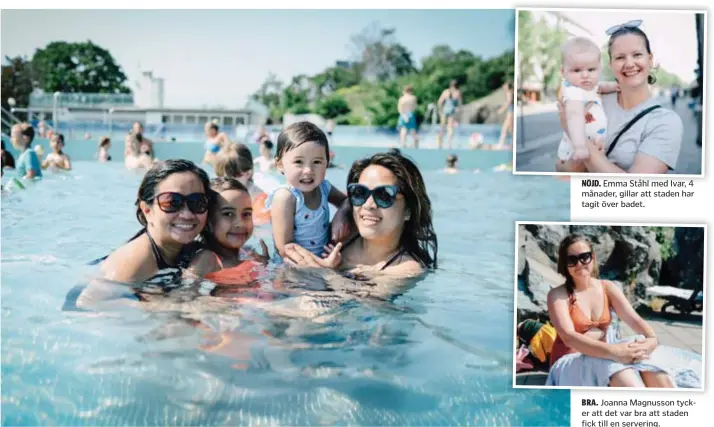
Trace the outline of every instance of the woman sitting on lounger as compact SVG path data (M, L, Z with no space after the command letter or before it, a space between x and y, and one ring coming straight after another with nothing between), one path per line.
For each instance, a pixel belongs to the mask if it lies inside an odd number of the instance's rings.
M683 350L660 345L653 328L637 314L617 285L612 282L598 278L597 260L589 239L583 235L571 234L561 242L558 253L558 272L567 279L564 284L551 290L547 297L549 315L558 335L552 349L550 371L546 385L569 386L652 387L667 388L678 386L699 387L691 383L680 385L677 377L686 369L686 378L699 378L697 371L701 369L701 357ZM608 339L608 329L612 320L611 310L639 335L620 340Z

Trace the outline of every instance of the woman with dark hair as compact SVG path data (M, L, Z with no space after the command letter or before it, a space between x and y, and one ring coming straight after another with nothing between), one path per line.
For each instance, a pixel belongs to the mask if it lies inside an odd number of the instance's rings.
M612 282L598 278L597 259L590 240L583 235L571 234L561 241L558 252L558 273L565 277L565 283L549 291L547 298L548 310L551 322L557 331L557 337L553 345L550 360L551 367L546 385L567 386L653 387L662 388L674 387L678 371L687 362L681 350L661 345L653 329L634 309L618 286ZM610 327L612 320L611 310L638 335L620 340L615 338ZM697 375L688 375L691 379Z
M103 278L111 281L128 283L145 282L165 283L178 277L179 270L188 266L196 249L193 244L194 240L204 228L213 197L207 173L188 160L168 160L158 163L148 170L140 185L136 201L136 218L143 228L130 240L101 261L100 270ZM97 301L126 296L127 288L112 285L108 282L95 281L78 297L77 306L82 307Z
M341 252L341 261L337 269L348 272L348 277L359 280L370 280L369 276L386 275L394 277L416 276L426 269L437 268L437 238L432 223L432 209L423 179L417 166L410 160L400 155L378 153L368 158L356 161L349 172L347 181L348 199L352 207L352 220L358 231L356 235L346 241ZM285 250L287 259L294 264L309 266L321 266L320 260L313 254L297 245L288 244Z
M602 103L607 119L608 126L605 140L588 142L589 158L584 161L570 161L556 165L557 170L569 172L663 174L675 169L679 155L683 133L683 125L680 117L674 111L661 107L656 96L651 93L649 86L657 80L652 73L654 64L649 39L640 27L642 20L635 20L611 28L606 32L610 37L608 43L609 63L613 74L619 85L619 91L602 95ZM562 113L560 122L564 124Z

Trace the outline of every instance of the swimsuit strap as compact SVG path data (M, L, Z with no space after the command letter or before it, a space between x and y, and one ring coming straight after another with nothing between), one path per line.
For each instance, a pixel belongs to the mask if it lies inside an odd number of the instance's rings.
M396 253L391 257L389 258L383 267L381 267L379 271L381 271L388 267L400 257L406 253L405 249L402 248ZM356 241L360 236L359 234L355 234L343 243L343 250L350 245Z
M220 269L223 270L224 268L223 264L219 255L214 252L215 258L216 256L216 261Z
M162 254L158 246L150 234L147 227L145 232L151 244L152 250L157 263L158 270L162 270L168 268L173 268L165 259Z
M406 251L402 248L390 258L380 270L381 271L385 269L395 261L403 255L404 255Z

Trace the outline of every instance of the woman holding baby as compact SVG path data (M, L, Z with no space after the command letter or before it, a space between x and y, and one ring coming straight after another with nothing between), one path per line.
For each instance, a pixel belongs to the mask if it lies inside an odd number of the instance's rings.
M662 174L675 169L679 155L683 133L683 125L679 116L673 111L661 107L648 87L656 81L655 76L651 74L653 67L653 56L648 37L639 27L643 21L635 20L611 28L606 32L610 37L608 43L609 64L617 82L618 90L601 95L601 106L606 118L606 128L602 128L599 137L573 138L569 153L563 154L561 142L556 170L566 172ZM563 73L566 80L565 85L573 83L567 73L572 73L575 80L581 79L582 74L596 74L599 70L599 55L592 66L569 67L569 63L584 59L581 51L569 52L564 48L563 55ZM583 126L573 125L572 114L568 113L568 101L561 102L561 123L570 137L584 131ZM588 111L584 111L580 117L588 117Z

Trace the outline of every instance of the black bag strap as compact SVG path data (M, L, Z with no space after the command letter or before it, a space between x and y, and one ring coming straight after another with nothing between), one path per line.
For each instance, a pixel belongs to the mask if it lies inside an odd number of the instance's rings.
M654 105L642 111L638 114L629 122L624 126L614 139L607 150L606 157L608 157L615 147L621 136L628 130L638 121L643 117L652 111L662 107L659 105Z

